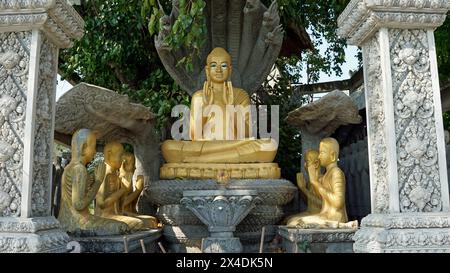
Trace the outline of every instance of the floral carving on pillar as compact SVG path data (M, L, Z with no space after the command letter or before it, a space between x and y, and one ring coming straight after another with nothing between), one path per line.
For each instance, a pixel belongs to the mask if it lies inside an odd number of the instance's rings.
M437 212L442 210L442 206L438 159L436 127L432 85L427 30L409 30L391 29L389 33L391 44L392 73L395 119L395 125L397 145L397 155L400 198L400 211L405 212Z
M368 102L368 119L370 147L370 162L372 167L371 176L371 180L374 186L373 199L374 211L381 213L385 213L389 211L389 199L387 175L386 140L385 124L384 99L383 91L381 85L382 80L381 76L380 47L378 39L379 32L374 37L366 42L363 46L363 52L366 63L366 95Z
M0 98L0 191L9 196L1 199L6 201L1 205L6 207L0 211L0 216L19 216L20 212L22 179L23 155L24 149L23 144L25 121L25 112L27 100L28 66L29 61L30 43L31 32L18 32L14 33L0 33L0 84L2 87Z

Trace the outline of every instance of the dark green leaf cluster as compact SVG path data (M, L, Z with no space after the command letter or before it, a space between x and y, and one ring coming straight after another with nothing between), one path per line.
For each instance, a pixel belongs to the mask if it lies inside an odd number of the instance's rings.
M450 14L449 14L446 21L441 27L436 30L435 34L436 46L438 62L440 77L441 82L446 83L450 82L450 42L449 44L450 38Z
M205 40L204 38L207 31L206 23L204 13L204 9L206 5L205 0L178 0L177 10L178 16L175 18L169 34L165 39L165 42L172 48L188 48L192 49L192 54L196 55L200 55L200 50L204 44ZM150 18L148 26L151 37L152 36L156 35L161 27L159 22L162 17L167 14L165 10L169 10L171 8L172 4L168 1L161 2L157 0L143 0L143 5L141 11L142 15L150 14ZM178 65L184 65L187 71L193 71L192 60L192 55L188 55L179 60Z

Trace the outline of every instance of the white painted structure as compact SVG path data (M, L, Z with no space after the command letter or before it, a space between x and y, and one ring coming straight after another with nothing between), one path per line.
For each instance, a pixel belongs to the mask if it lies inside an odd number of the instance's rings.
M372 214L363 219L360 231L356 232L354 248L355 252L450 252L450 205L441 103L434 35L434 30L445 22L447 12L450 8L450 0L423 0L419 1L407 0L352 0L338 21L340 35L348 39L349 43L362 47L363 51L367 114L372 208Z

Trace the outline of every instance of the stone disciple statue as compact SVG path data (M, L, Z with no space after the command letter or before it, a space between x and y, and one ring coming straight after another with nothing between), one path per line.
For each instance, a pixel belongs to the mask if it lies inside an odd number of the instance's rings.
M124 152L123 144L116 142L108 142L104 148L104 164L99 165L106 165L106 170L103 182L96 196L96 201L95 214L107 218L123 222L127 224L130 229L134 231L146 229L144 221L135 217L125 216L121 214L120 202L121 198L127 194L128 190L127 188L121 186L121 181L119 175L119 170L122 165L122 156Z
M287 226L305 228L357 228L358 224L357 221L348 222L345 203L345 176L337 164L339 153L339 143L333 138L325 138L320 142L318 158L321 166L326 168L326 173L322 176L318 167L313 164L306 164L312 190L320 197L322 203L320 212L314 214L300 214L292 216L287 222Z
M164 142L162 146L162 153L165 161L173 166L181 167L196 163L195 169L214 169L214 164L253 164L251 168L261 169L258 164L265 164L273 162L277 152L278 144L272 139L251 139L251 122L250 99L246 91L234 87L230 81L232 70L231 57L224 48L216 48L208 55L205 69L207 77L203 90L195 92L192 98L190 112L190 136L192 141L181 141L169 140ZM265 178L277 178L275 174L266 171ZM163 171L169 169L167 166L162 168ZM162 171L162 179L166 176Z
M120 170L120 176L121 182L120 187L126 189L126 193L121 197L120 202L120 210L123 215L128 216L136 217L144 221L146 227L153 228L157 228L158 222L156 218L151 216L143 215L139 215L136 210L137 201L144 188L144 177L141 175L137 176L135 185L135 189L133 191L133 176L136 169L135 162L135 158L134 154L126 152L122 157L123 161Z
M91 215L88 208L93 201L102 183L105 171L104 167L96 168L94 177L90 177L85 166L92 161L96 152L96 137L94 133L87 129L80 129L73 136L71 145L72 151L72 161L66 166L62 176L61 203L58 218L63 229L72 234L80 236L100 236L124 234L129 231L128 227L125 223L97 216Z

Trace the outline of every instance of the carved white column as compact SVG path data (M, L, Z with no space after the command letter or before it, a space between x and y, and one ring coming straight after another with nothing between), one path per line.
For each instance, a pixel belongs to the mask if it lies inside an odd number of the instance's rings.
M363 53L368 127L372 214L362 220L361 228L356 234L354 248L355 252L450 252L450 206L440 93L434 35L434 30L444 22L450 6L450 0L352 0L338 21L340 35L348 39L349 43L362 47Z
M65 0L8 0L0 2L0 252L49 252L64 251L69 238L66 233L60 230L58 221L50 215L53 141L55 110L56 80L58 68L58 53L60 48L67 48L73 45L73 39L80 39L83 35L83 20Z

